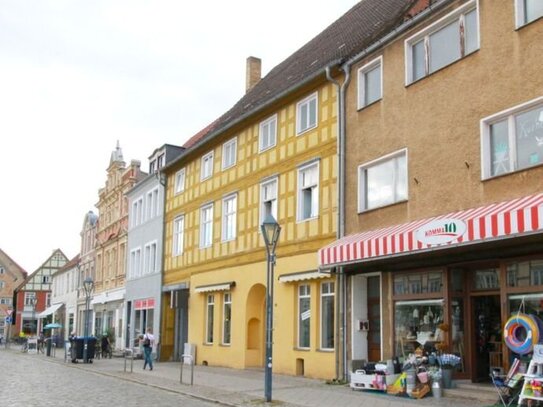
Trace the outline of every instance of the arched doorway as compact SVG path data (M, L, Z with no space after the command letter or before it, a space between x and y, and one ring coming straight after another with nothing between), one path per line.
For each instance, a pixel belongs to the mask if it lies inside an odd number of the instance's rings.
M263 351L264 347L265 297L266 291L264 285L260 284L255 284L250 290L247 297L246 310L246 321L247 333L245 355L246 367L263 367L264 355Z

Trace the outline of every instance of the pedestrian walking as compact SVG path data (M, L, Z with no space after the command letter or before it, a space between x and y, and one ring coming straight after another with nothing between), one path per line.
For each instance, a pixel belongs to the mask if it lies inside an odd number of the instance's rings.
M147 365L149 365L151 371L152 369L153 371L152 353L152 349L154 345L154 340L155 342L154 336L150 327L149 327L144 335L143 340L144 360L144 364L143 369L145 370Z
M76 341L77 336L75 331L72 331L69 337L70 347L70 354L72 363L78 363L77 360Z

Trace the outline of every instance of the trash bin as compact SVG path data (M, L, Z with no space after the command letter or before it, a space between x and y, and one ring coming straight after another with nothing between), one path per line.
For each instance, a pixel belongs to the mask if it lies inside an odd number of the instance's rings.
M83 353L85 342L85 337L76 337L72 344L72 359L84 359L84 351ZM96 337L90 336L87 339L87 358L90 360L94 359L95 355L96 343Z
M46 356L51 356L52 341L51 338L46 338Z

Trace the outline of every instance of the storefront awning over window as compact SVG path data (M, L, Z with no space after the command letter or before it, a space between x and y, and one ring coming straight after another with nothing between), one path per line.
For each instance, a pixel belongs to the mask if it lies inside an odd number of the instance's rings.
M335 266L344 265L431 249L456 246L483 241L523 235L543 231L543 194L538 194L472 209L450 213L446 215L440 216L347 236L319 250L318 255L319 269L325 269Z
M195 292L198 293L203 293L217 291L225 291L229 290L233 287L234 287L236 282L232 281L230 282L208 285L196 286L195 288Z
M279 281L284 283L301 281L308 280L319 279L323 278L330 277L331 274L317 271L309 271L307 272L301 272L281 275L278 279Z
M54 313L55 312L61 307L65 304L62 303L58 303L52 305L40 313L38 314L38 318L43 318Z

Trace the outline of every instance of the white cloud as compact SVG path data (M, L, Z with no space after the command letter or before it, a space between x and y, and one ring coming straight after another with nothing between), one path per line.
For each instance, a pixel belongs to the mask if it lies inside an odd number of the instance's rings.
M81 227L85 213L98 201L98 190L104 185L110 154L119 139L126 161L139 158L146 169L147 158L155 148L167 143L179 145L228 109L244 94L245 60L250 55L262 58L264 74L325 28L355 4L355 0L340 0L331 3L320 0L274 1L247 0L192 2L173 0L103 0L99 1L67 0L0 0L0 184L3 192L0 201L0 247L29 272L33 271L58 247L71 257L79 252Z

